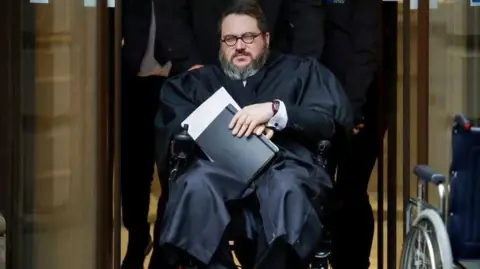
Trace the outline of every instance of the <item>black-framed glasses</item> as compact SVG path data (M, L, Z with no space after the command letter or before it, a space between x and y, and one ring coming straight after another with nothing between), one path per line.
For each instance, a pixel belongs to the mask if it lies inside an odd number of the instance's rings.
M248 44L252 44L257 37L263 34L261 33L254 33L248 32L241 35L242 36L231 35L227 35L223 37L221 41L225 43L228 46L235 46L238 41L238 40L242 40L244 43Z

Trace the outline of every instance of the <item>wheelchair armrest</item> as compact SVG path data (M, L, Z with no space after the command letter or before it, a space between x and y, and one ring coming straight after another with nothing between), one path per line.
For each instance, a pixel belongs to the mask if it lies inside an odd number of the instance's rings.
M433 183L437 185L442 184L445 182L446 178L443 174L437 173L430 167L426 165L416 165L414 168L414 174L420 178L429 182Z
M327 157L330 149L332 145L330 141L328 140L321 140L317 145L317 154L322 157L325 158Z
M181 160L179 159L185 160L192 156L195 146L195 142L192 137L188 134L188 125L184 125L181 132L179 134L175 135L171 144L171 156L173 160Z
M171 154L169 160L170 158L170 173L169 180L172 181L176 180L178 174L188 165L189 161L192 157L195 149L195 142L192 137L188 133L188 125L184 125L181 132L173 137L170 147Z
M328 140L321 140L317 145L316 151L315 153L315 157L320 164L324 167L326 167L328 163L328 161L329 151L332 145L330 141Z
M418 197L419 202L417 202L418 210L421 211L423 206L423 200L425 196L425 190L422 186L426 180L426 182L434 183L437 187L438 194L439 198L439 203L438 212L444 221L446 221L447 211L447 196L445 195L446 191L443 184L446 180L446 176L442 174L436 172L430 167L426 165L416 165L414 168L414 174L422 180L419 183L419 189L421 189L419 193L419 199Z
M454 116L454 124L458 127L464 128L467 131L469 131L471 126L469 121L464 115L458 114Z

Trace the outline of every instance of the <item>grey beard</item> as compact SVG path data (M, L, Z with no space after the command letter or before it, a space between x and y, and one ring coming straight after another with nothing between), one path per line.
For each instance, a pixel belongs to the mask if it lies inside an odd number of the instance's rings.
M244 67L238 67L234 65L231 61L227 60L225 56L221 50L219 54L219 58L221 65L222 69L225 75L234 80L245 80L250 77L256 74L259 69L263 67L266 61L269 52L268 48L265 48L264 52L255 58L253 59L251 63Z

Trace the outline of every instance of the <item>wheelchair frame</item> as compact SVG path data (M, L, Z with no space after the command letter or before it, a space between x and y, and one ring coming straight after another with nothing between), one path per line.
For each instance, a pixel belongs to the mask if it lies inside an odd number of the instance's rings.
M190 160L193 151L194 151L195 144L188 133L188 125L184 125L181 132L179 134L175 135L170 145L170 166L172 169L170 170L169 181L175 181L179 173L183 172ZM327 239L319 241L319 246L321 246L312 258L309 268L312 269L328 269L329 263L328 259L331 251L331 243L327 235ZM331 147L330 141L326 140L322 140L317 146L317 152L316 157L321 166L327 168L328 151ZM235 249L234 245L230 244L230 252L233 253ZM329 233L329 231L324 231L325 235ZM243 268L244 269L252 269L250 268ZM242 266L238 266L240 269Z
M407 269L420 267L416 258L422 257L420 247L415 244L420 242L420 237L424 237L426 242L425 244L431 263L433 269L442 268L442 269L461 268L480 268L480 254L472 260L468 264L454 258L450 241L450 237L446 227L448 219L449 210L447 202L450 192L450 186L446 176L436 172L427 165L415 165L413 172L418 178L418 197L409 199L405 215L405 226L406 236L403 243L402 252L400 262L400 269ZM465 132L480 132L480 127L472 127L468 120L462 115L457 115L454 120L453 129L453 135L460 131ZM436 186L437 191L439 198L439 204L438 208L425 201L425 186L428 182ZM456 171L451 170L450 175L450 180L456 179ZM417 209L417 217L412 221L413 209Z

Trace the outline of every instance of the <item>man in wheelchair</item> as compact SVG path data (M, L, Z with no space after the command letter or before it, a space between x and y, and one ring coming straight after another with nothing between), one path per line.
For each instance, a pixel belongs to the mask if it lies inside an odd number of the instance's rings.
M214 66L206 67L182 74L167 81L162 90L160 115L174 136L181 131L181 122L219 88L224 87L243 109L238 112L230 123L231 134L239 137L264 134L280 148L279 158L248 187L231 172L210 161L197 151L187 167L170 186L170 195L163 221L160 227L159 242L163 249L183 253L194 263L195 268L237 268L228 250L233 220L244 219L243 228L250 231L247 236L254 241L254 268L299 268L299 264L307 263L315 251L322 234L322 208L332 187L332 182L315 155L319 141L330 139L335 133L337 125L351 131L352 123L348 100L333 75L314 59L277 54L269 51L270 38L264 15L255 0L239 0L225 12L220 25L221 46L219 54L221 68ZM239 215L233 207L241 208ZM238 193L246 189L240 198ZM256 217L241 218L245 215Z

